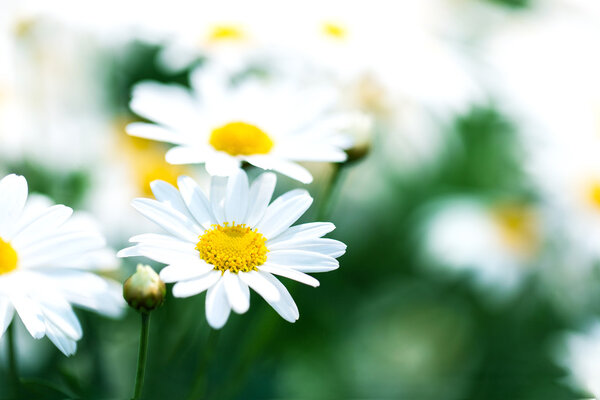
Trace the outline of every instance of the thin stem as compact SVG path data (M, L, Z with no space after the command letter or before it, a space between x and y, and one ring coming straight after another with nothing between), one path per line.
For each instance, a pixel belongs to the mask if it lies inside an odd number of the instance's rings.
M146 365L147 353L148 347L149 325L150 313L141 313L141 327L139 348L138 357L137 369L134 393L133 400L140 399L143 385Z
M318 212L317 217L317 221L322 221L326 218L333 203L337 196L342 179L342 176L346 166L346 163L332 163L333 169L332 174L328 183L324 190L323 194L321 196L321 203Z
M15 333L16 327L15 329L16 324L14 322L10 324L7 333L8 356L9 368L9 372L14 386L13 390L16 397L18 397L20 393L20 381L18 375L18 368L16 358Z
M210 361L213 357L217 346L220 330L210 329L205 348L198 363L195 382L188 398L191 400L193 399L204 398L207 391L208 365Z

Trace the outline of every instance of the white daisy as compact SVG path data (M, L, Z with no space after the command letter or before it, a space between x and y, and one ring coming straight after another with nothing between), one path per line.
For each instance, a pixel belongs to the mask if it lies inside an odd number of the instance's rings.
M554 355L557 363L568 371L567 383L576 390L584 390L596 398L600 397L600 368L598 367L600 360L600 322L596 321L584 332L570 332L563 337L556 343Z
M250 298L249 287L262 296L286 321L293 322L299 318L298 309L288 291L273 275L283 276L316 287L320 283L306 272L329 272L340 267L336 258L345 253L346 246L338 241L321 237L335 228L332 223L313 222L290 227L311 205L312 199L307 191L298 189L285 193L269 205L277 177L272 173L263 173L249 186L246 173L241 170L229 178L212 177L210 198L206 197L191 178L183 176L178 179L179 190L163 181L153 181L152 188L157 200L137 199L131 204L146 217L166 230L169 234L141 234L129 240L138 243L117 253L119 257L144 256L167 265L159 274L164 282L175 282L173 293L175 297L189 297L208 290L206 298L206 316L209 323L216 330L226 323L231 310L240 314L248 311Z
M527 267L534 266L540 251L542 236L542 224L539 213L531 206L517 202L513 203L487 204L479 200L468 198L456 198L439 204L427 221L425 244L425 252L436 264L445 267L454 272L460 272L471 276L477 288L482 290L490 300L505 300L519 289L523 280L532 270Z
M73 212L71 208L61 205L48 206L48 199L31 196L28 202L28 188L24 176L8 175L0 181L0 336L12 321L15 309L31 336L38 339L46 335L66 356L76 352L76 341L82 337L81 327L71 305L81 306L111 316L117 316L121 312L123 304L118 283L100 277L90 272L101 268L106 262L110 263L103 239L92 223L84 217L76 216L70 218Z
M350 140L342 133L352 121L349 114L325 115L336 103L335 91L319 88L304 90L284 85L271 86L253 81L248 81L240 87L231 88L224 77L203 69L194 71L191 78L193 93L181 87L150 82L139 83L135 88L130 106L135 113L157 123L135 123L128 125L127 131L130 135L176 144L166 155L167 162L174 164L204 163L210 175L230 176L239 168L242 160L262 169L272 169L304 183L312 182L312 175L296 161L344 162L347 154L342 150L351 145Z

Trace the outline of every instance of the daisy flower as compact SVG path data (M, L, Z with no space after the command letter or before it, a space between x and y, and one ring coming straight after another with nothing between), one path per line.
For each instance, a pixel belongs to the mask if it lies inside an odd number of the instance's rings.
M554 357L557 363L568 371L567 383L575 390L582 390L592 395L597 399L600 395L600 368L597 367L600 360L600 322L595 321L584 332L569 332L562 337L555 345L554 352Z
M76 341L82 337L82 329L71 305L80 306L110 316L120 315L123 304L118 283L100 277L90 272L110 263L110 258L102 237L91 221L81 216L71 216L73 212L71 208L61 205L50 205L46 198L31 196L28 201L28 187L24 176L9 175L0 180L0 336L11 323L15 310L30 334L37 339L47 336L66 356L76 352Z
M247 175L242 169L229 178L213 177L211 183L210 198L207 198L191 178L183 176L178 179L179 190L163 181L153 181L152 188L156 199L135 199L132 204L143 215L163 228L168 234L142 234L129 239L137 244L118 252L119 257L143 256L168 265L160 271L160 278L167 283L175 282L172 293L176 297L189 297L208 290L206 297L206 317L212 328L219 329L225 324L232 310L241 315L249 309L251 288L267 301L286 321L293 322L299 318L298 308L286 288L274 275L285 277L315 287L319 285L318 281L305 273L331 271L340 267L336 258L345 253L346 246L339 241L321 237L335 228L332 223L313 222L290 227L311 206L312 200L307 191L298 189L287 192L269 204L277 180L273 173L263 173L249 186Z
M531 206L518 202L487 204L479 200L468 198L456 198L444 202L436 208L426 224L425 253L438 265L442 265L453 272L469 274L477 287L493 300L503 300L509 297L519 289L524 279L530 272L539 254L542 238L542 223L540 214Z
M346 161L346 154L343 150L351 145L350 140L343 133L352 122L349 114L341 113L325 115L334 107L336 100L335 92L327 88L300 89L286 85L271 86L253 81L248 81L233 89L222 75L206 69L197 69L191 76L193 92L178 86L147 82L140 83L134 89L130 107L135 113L156 123L135 123L128 125L127 131L130 135L176 144L166 155L166 160L172 164L204 163L209 175L230 176L240 167L242 160L262 169L272 169L304 183L309 183L313 180L310 172L295 162L300 161L340 162Z

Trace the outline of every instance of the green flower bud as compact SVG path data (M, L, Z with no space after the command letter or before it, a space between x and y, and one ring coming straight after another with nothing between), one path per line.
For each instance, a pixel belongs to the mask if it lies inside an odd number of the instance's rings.
M123 286L123 297L131 307L141 312L147 313L161 306L164 301L166 293L166 287L164 282L160 280L159 276L150 266L146 265L138 264L136 272L126 280Z

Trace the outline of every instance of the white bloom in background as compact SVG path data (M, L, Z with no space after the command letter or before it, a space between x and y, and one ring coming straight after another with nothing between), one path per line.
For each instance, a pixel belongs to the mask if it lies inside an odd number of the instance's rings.
M529 206L518 204L508 204L491 206L482 202L470 199L454 199L443 204L432 213L426 227L425 250L427 255L433 259L435 263L454 271L470 274L478 287L493 297L497 294L500 299L515 291L528 271L528 267L535 259L540 243L540 223L538 214Z
M350 140L342 133L352 121L351 114L329 114L336 102L336 95L328 88L318 88L303 90L285 85L273 87L253 81L246 82L239 87L231 88L222 76L200 68L192 74L193 94L181 87L150 82L140 83L135 87L130 107L139 115L157 123L135 123L128 125L127 131L130 135L172 143L177 145L166 153L166 159L169 163L178 164L204 163L207 171L210 175L229 176L236 172L243 160L262 169L272 169L304 183L313 181L310 172L295 162L301 161L342 162L346 160L344 149L351 145Z
M584 332L571 332L564 336L560 342L555 347L555 356L557 363L569 372L568 382L575 390L582 390L594 396L594 398L600 398L600 323L597 322Z
M346 246L338 241L321 237L335 228L333 224L317 222L291 226L311 205L312 199L306 190L293 190L282 195L269 205L277 177L271 173L263 173L249 186L246 173L241 170L229 178L213 177L209 200L190 177L181 176L178 182L179 190L162 181L153 181L152 188L157 200L137 199L131 204L143 215L163 228L168 234L143 234L130 239L138 244L118 252L120 257L143 256L167 265L159 274L164 282L176 282L172 291L175 297L189 297L208 290L206 297L206 316L209 323L215 329L221 328L226 322L232 309L240 315L249 309L250 287L261 296L287 321L294 322L299 318L297 306L287 290L273 275L283 276L316 287L320 282L305 273L330 271L340 267L336 258L345 253Z
M96 275L92 271L113 266L102 237L89 220L76 216L71 217L72 209L62 205L48 206L48 200L33 196L28 200L27 182L22 176L8 175L0 181L0 335L11 323L15 310L31 335L37 339L47 336L66 356L76 352L76 341L82 337L81 327L71 305L76 305L110 316L119 316L124 304L120 293L121 289L119 284Z

